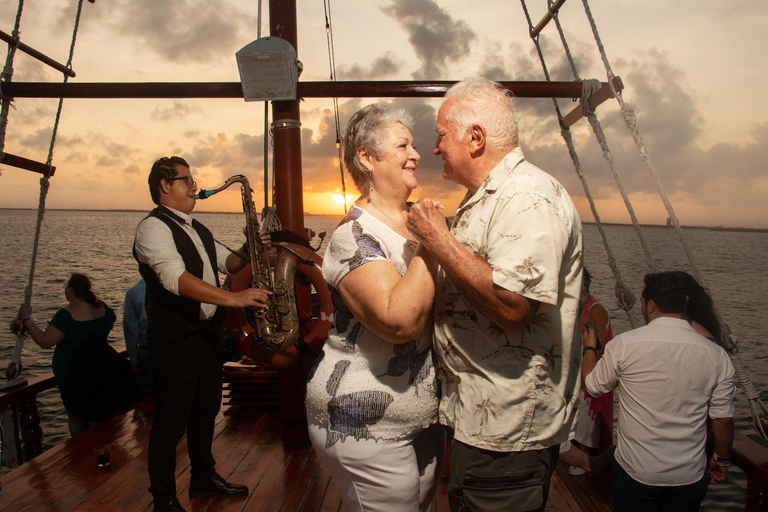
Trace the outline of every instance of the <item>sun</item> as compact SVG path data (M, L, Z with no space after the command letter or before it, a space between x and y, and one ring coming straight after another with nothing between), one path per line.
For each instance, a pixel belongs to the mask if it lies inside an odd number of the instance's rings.
M341 194L333 194L332 198L335 203L340 206L344 206L344 196ZM353 195L347 195L346 198L346 204L348 207L354 202L355 198Z

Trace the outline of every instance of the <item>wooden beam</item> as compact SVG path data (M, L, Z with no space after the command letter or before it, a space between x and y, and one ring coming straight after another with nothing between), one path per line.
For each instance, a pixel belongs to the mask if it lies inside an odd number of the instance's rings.
M46 175L48 173L49 177L54 175L56 168L55 166L50 166L50 174L49 171L49 166L46 164L8 153L0 153L0 164L7 165L34 172Z
M613 97L612 91L607 83L603 83L602 87L591 95L588 99L588 105L593 111L602 103ZM562 118L561 123L564 128L568 128L574 124L583 117L583 115L580 105L576 107ZM623 83L620 77L615 77L612 81L615 89L617 93L623 90Z
M139 83L60 83L38 82L9 82L0 84L0 90L5 96L15 98L69 98L90 99L163 98L243 98L240 82L193 82L181 83L161 82ZM298 82L298 94L299 98L406 97L441 97L457 81L383 81L367 82L361 81L337 82ZM516 82L498 82L519 98L581 98L582 84L574 81L564 82L530 81Z
M14 37L0 30L0 39L6 42L10 45L55 69L70 77L75 77L76 73L71 69L29 46L21 42L18 37Z
M553 18L555 13L556 14L565 2L567 0L557 0L551 7L545 15L533 29L530 34L531 38L536 38L539 34Z

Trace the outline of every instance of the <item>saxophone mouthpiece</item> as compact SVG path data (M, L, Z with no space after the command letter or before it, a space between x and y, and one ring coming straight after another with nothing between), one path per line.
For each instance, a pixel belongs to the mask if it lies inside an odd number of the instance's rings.
M203 189L193 196L194 199L205 199L215 194L217 192L214 190L209 190Z

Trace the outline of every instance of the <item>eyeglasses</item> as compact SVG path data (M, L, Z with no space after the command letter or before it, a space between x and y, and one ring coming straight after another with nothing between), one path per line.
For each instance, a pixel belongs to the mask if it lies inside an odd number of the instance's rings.
M191 176L180 176L171 178L167 181L171 182L179 180L184 180L187 186L187 187L191 189L196 187L197 186L196 181L193 180Z

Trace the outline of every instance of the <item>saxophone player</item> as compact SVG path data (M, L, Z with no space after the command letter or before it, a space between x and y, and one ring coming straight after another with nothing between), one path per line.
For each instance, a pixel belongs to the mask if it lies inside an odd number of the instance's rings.
M155 378L157 407L149 439L148 468L155 512L178 512L184 510L176 498L175 475L176 446L186 430L191 468L189 497L208 496L232 497L246 495L248 487L228 482L215 472L215 461L211 452L215 418L220 408L223 358L223 345L218 306L239 307L265 307L269 291L250 288L234 294L219 287L218 272L234 273L247 263L242 248L236 255L214 240L210 231L192 216L197 188L188 163L179 156L159 158L153 165L148 180L152 200L157 206L137 227L134 249L140 272L146 282L147 338L151 364Z

